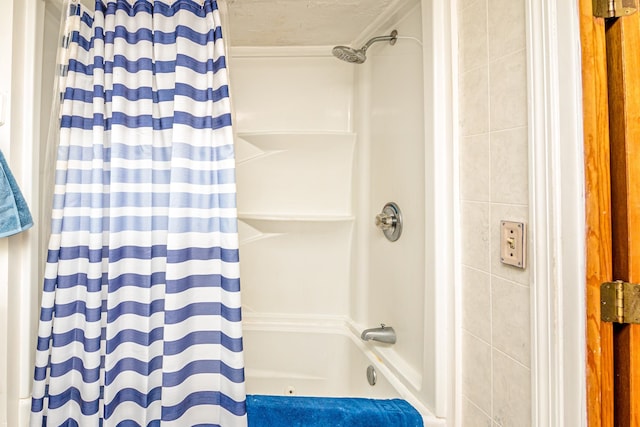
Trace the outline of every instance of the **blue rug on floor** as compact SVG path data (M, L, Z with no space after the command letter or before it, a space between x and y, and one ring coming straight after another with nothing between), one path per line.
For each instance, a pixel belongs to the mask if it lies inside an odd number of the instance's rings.
M248 427L423 427L422 416L407 402L400 399L383 400L379 399L284 396L247 395Z

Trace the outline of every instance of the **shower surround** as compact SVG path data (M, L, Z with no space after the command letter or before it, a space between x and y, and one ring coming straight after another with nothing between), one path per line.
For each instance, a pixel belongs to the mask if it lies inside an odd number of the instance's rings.
M251 331L245 345L252 354L274 353L261 333L268 334L279 343L272 367L261 365L259 374L247 367L247 392L256 393L322 393L309 390L312 376L325 390L327 375L312 368L327 368L323 354L343 350L319 347L317 356L298 362L288 354L313 343L335 342L344 334L360 340L360 331L384 323L395 328L398 343L388 344L371 341L360 345L389 372L387 381L398 386L392 393L406 398L422 411L427 425L443 425L451 410L450 381L452 338L444 333L451 319L450 294L442 278L450 278L452 273L447 244L436 249L437 234L450 232L448 223L438 222L449 217L451 191L446 196L447 164L446 153L433 142L447 117L436 127L434 91L447 87L445 81L435 87L430 80L436 59L431 51L434 14L431 2L406 1L393 14L381 18L349 45L360 47L373 37L398 31L397 43L381 42L369 46L366 62L352 65L331 56L332 46L265 47L245 46L231 48L230 70L237 129L239 227L244 318ZM375 225L375 217L389 201L401 207L405 226L399 241L390 243ZM367 369L363 367L350 372L364 382ZM273 387L266 386L265 372L271 372ZM377 388L366 386L358 395L369 389L373 397ZM305 330L306 340L296 339Z

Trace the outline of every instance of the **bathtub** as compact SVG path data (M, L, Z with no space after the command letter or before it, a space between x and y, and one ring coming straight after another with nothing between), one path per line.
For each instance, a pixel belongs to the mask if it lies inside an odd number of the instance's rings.
M284 396L359 397L379 399L401 398L410 403L422 416L425 427L444 426L444 420L436 418L403 384L375 351L376 346L389 346L381 343L365 343L360 339L357 327L346 320L337 318L307 319L244 315L243 326L246 388L247 394ZM376 374L375 386L370 385L367 375L368 366L373 366Z

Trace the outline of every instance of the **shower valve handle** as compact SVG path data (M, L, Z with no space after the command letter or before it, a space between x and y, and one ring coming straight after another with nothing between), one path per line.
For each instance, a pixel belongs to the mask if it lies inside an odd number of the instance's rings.
M397 219L395 215L383 212L375 216L375 223L378 228L384 231L393 228L397 222Z
M396 203L390 202L385 205L383 209L375 218L375 224L383 233L388 240L392 242L397 241L401 234L403 223L401 211Z

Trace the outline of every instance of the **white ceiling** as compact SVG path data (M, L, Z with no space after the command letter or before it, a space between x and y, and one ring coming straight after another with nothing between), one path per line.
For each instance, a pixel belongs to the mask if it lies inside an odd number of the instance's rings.
M350 44L381 16L386 14L397 6L398 0L227 0L229 15L229 37L231 46L320 46ZM94 0L79 0L90 9L94 4ZM59 8L64 0L46 0Z
M230 45L235 46L317 46L349 44L354 40L395 2L388 0L227 0L229 12L229 21Z

